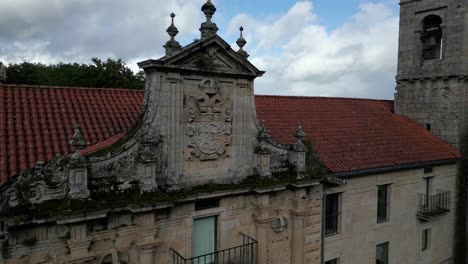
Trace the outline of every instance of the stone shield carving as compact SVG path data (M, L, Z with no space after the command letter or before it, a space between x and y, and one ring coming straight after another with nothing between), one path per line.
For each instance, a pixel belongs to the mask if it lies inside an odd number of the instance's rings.
M230 97L221 93L221 87L218 81L212 80L204 80L199 86L199 93L187 95L185 99L186 114L187 118L186 133L188 137L188 144L185 155L185 160L192 160L196 158L203 161L208 160L214 160L227 155L225 147L231 144L232 122L232 102Z

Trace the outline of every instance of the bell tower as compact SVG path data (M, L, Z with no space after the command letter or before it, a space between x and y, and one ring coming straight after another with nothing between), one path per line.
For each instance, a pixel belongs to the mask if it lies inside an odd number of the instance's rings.
M466 76L468 76L468 39L467 2L460 0L401 0L399 45L397 83L395 99L395 113L407 116L424 126L433 133L456 148L462 151L462 146L464 127L464 119L468 118L464 111L468 108L466 101L467 91Z
M396 79L395 110L397 114L406 116L412 119L440 138L453 146L461 152L465 158L461 161L457 185L459 189L456 197L457 203L457 213L454 263L464 263L466 248L465 240L467 227L466 214L466 180L468 172L468 108L468 1L464 0L400 0L400 29L399 36L398 69Z

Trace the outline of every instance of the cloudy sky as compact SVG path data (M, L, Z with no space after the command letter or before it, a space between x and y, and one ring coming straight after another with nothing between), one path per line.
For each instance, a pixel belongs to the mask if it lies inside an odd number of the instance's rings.
M256 94L267 94L329 96L393 99L397 57L398 21L398 0L217 0L212 0L218 10L213 19L221 30L217 33L237 50L235 42L238 36L238 29L241 25L245 28L244 35L248 43L245 48L251 54L250 61L267 73L256 81ZM170 22L169 13L176 13L176 25L180 32L176 38L184 46L200 35L198 28L204 17L199 8L206 0L0 0L0 61L11 63L26 61L47 63L68 62L80 62L89 63L91 57L106 58L122 58L132 69L137 70L136 62L162 56L164 51L162 45L169 39L165 31Z

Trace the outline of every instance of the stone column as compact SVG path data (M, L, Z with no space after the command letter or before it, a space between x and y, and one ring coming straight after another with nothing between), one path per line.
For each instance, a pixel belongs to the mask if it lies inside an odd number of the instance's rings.
M268 264L268 244L270 239L268 234L270 226L271 218L269 214L270 209L269 206L269 198L268 194L263 194L258 197L257 209L254 216L256 227L256 238L258 242L258 250L257 254L258 258L258 264Z
M87 227L86 223L79 223L75 224L72 224L70 228L70 239L66 242L70 250L70 254L68 256L67 263L71 263L75 264L82 263L89 263L95 257L89 253L89 246L91 241L87 235Z
M154 213L146 213L140 215L136 217L135 222L140 226L139 235L138 234L139 239L137 243L136 243L139 249L139 264L151 264L155 263L154 254L156 248L161 242L156 238L158 227L155 221Z
M291 263L300 264L304 263L304 226L305 212L301 212L291 211L292 220L292 224L291 253Z
M143 245L145 246L140 246L140 252L139 263L142 264L153 264L154 262L154 255L155 245Z

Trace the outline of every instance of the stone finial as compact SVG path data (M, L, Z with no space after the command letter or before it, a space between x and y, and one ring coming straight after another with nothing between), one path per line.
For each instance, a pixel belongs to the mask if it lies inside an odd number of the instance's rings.
M239 28L240 32L240 37L238 38L236 42L239 47L239 51L238 52L242 57L247 58L249 57L249 54L245 51L243 49L247 42L243 37L243 32L244 28L242 26Z
M294 146L296 151L300 151L302 152L306 151L306 147L304 143L303 144L303 139L306 135L305 131L303 130L302 125L299 121L298 123L298 126L296 130L295 129L295 134L294 134L297 139L297 141Z
M171 24L167 29L166 31L171 38L166 43L163 47L164 47L166 51L166 55L168 55L182 48L179 42L175 40L175 37L179 32L177 28L176 26L175 28L174 22L175 14L173 13L170 14L171 20Z
M261 141L267 140L270 136L267 129L266 130L265 122L263 119L261 125L260 130L257 137L258 140Z
M216 24L211 21L212 16L213 16L216 11L216 8L211 1L212 0L207 0L207 2L202 6L201 10L205 15L206 17L206 21L202 23L200 29L199 29L201 33L201 39L205 39L215 35L217 34L218 28Z
M76 151L79 151L85 148L87 145L86 139L84 137L82 133L80 124L78 123L75 124L75 129L74 133L72 137L69 141L69 144L74 147Z
M81 153L81 150L87 146L87 143L82 133L80 125L77 122L75 125L75 131L72 137L68 143L75 148L75 153L72 155L68 165L69 169L68 183L69 191L68 196L72 199L83 199L89 197L90 193L87 183L88 183L88 174L87 167L89 166L88 161Z
M1 62L0 63L0 84L5 82L7 78L6 70L6 66Z

